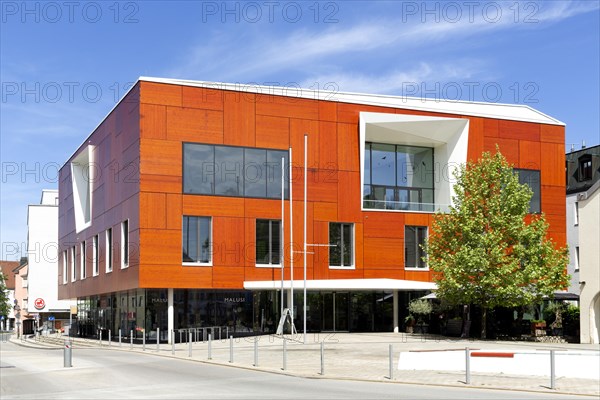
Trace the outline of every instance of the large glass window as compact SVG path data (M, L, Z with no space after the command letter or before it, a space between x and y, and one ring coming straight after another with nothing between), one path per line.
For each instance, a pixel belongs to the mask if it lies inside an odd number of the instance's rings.
M283 157L285 170L287 170L288 162L288 151L239 147L185 143L183 153L183 193L228 196L264 198L281 198L281 161ZM285 195L287 199L288 185L288 180L284 179Z
M434 211L434 181L433 152L432 148L399 145L375 143L366 143L365 148L364 182L364 208L373 208L418 211Z
M183 151L183 171L184 193L214 194L214 177L215 173L214 150L214 146L197 144L185 144Z
M519 183L523 184L527 184L533 192L530 202L529 213L540 213L541 211L540 170L515 169L515 171L518 175L519 179Z
M424 249L427 233L427 226L405 226L404 256L406 268L427 268L426 259L426 253Z
M329 223L329 265L333 267L353 267L354 263L353 238L354 234L353 229L353 224L347 223Z
M281 220L256 220L256 265L281 265Z
M242 148L235 147L215 146L215 190L214 194L218 195L233 196L242 196L244 184L242 177L242 170L244 166L243 161L244 152Z
M192 263L207 264L211 263L211 249L212 245L211 236L211 217L183 216L182 236L183 240L182 247L182 258L184 263Z

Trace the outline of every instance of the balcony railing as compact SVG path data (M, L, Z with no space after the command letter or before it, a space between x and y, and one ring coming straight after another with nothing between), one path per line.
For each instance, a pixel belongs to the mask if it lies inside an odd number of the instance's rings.
M424 203L412 202L389 201L383 200L369 200L365 199L363 202L363 206L365 209L384 210L429 212L431 213L439 211L444 213L449 211L449 205L447 204Z

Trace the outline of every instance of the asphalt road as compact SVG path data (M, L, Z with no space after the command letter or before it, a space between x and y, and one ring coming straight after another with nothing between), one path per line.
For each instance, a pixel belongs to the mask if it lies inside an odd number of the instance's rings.
M465 388L444 387L327 379L310 379L263 372L240 368L209 365L203 363L124 351L100 349L74 349L72 368L63 368L63 351L22 347L11 343L0 343L0 398L4 400L13 399L154 399L237 399L478 399L581 399L586 397L523 392Z

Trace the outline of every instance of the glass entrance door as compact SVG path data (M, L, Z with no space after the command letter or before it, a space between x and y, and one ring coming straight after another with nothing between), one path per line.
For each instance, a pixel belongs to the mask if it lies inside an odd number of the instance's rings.
M348 312L348 301L349 297L348 293L325 292L322 297L323 301L323 308L322 306L323 314L323 324L322 331L348 331L348 323L349 319Z

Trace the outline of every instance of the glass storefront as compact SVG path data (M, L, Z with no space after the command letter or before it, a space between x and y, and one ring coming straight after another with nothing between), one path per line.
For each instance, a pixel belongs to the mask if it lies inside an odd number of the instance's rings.
M177 289L173 291L174 319L174 329L222 328L235 337L259 333L271 334L276 332L281 312L281 293L277 291L252 291ZM84 337L96 337L102 331L103 338L108 338L109 329L115 341L120 329L123 338L129 338L132 333L135 341L141 341L145 333L147 340L156 340L156 329L159 328L160 340L164 342L168 340L168 289L137 289L123 292L78 299L78 317L71 334ZM344 291L310 291L307 297L307 332L330 332L334 331L359 332L388 332L393 330L393 295L391 291L352 292ZM408 302L425 294L425 292L400 292L399 297L398 317L401 322L407 314ZM301 290L294 292L294 322L298 331L303 329L303 294ZM283 306L288 308L286 292Z

